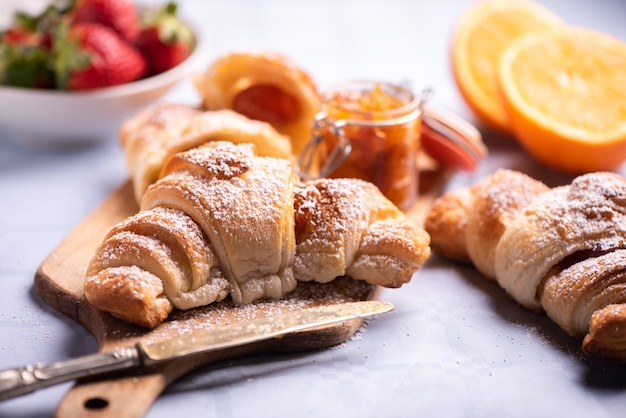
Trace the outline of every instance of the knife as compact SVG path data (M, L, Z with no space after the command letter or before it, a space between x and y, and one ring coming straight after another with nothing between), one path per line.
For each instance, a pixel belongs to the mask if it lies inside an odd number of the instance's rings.
M142 371L171 360L203 353L240 346L279 337L289 333L308 330L317 327L359 318L367 318L393 310L392 303L381 301L361 301L315 307L285 314L236 323L212 329L201 329L179 337L150 343L139 342L134 345L48 364L37 364L0 371L0 401L23 395L57 384L85 377L94 377L121 371Z

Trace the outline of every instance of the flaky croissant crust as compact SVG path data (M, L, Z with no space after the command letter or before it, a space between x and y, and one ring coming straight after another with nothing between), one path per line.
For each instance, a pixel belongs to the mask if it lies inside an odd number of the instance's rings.
M124 151L127 168L132 178L135 196L138 203L150 184L157 180L164 165L176 153L194 148L211 141L227 141L239 144L246 143L254 144L257 155L295 160L290 139L276 131L270 124L250 119L231 110L203 111L185 104L171 103L164 102L139 112L124 123L119 131L119 138Z
M129 322L151 328L163 322L173 309L189 309L222 300L230 295L234 303L242 304L263 298L280 298L295 288L297 280L327 282L344 275L376 285L398 287L409 281L430 254L428 233L409 222L402 212L385 198L375 186L359 180L321 180L305 183L299 181L290 160L254 155L254 145L215 141L174 155L164 166L159 180L148 187L142 198L140 212L114 226L97 250L88 267L85 284L85 296L93 305Z
M626 180L617 174L605 172L591 173L577 177L569 185L551 188L521 173L510 170L500 170L471 187L449 192L436 201L427 216L424 227L431 237L433 250L454 260L469 261L488 278L494 279L520 304L534 311L543 311L569 334L583 339L583 350L589 354L626 361L626 258ZM454 240L447 239L449 233L457 234Z

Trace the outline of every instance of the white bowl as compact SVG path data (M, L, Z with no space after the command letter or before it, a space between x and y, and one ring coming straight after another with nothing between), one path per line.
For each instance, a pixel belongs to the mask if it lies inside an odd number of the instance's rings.
M72 92L18 88L0 86L0 129L7 140L28 146L43 147L55 147L98 142L103 140L117 137L117 133L123 121L155 102L182 80L191 75L201 50L200 37L196 31L197 42L193 53L183 63L161 74L122 85L81 92Z

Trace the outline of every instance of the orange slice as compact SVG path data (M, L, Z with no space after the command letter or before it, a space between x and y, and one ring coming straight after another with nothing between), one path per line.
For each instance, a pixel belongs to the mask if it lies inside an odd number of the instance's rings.
M504 100L515 136L529 153L548 166L573 174L587 172L614 169L626 159L626 43L603 33L583 28L563 27L559 30L542 31L528 34L516 40L503 52L498 69L498 78Z
M491 129L503 133L511 133L508 118L499 96L496 78L497 66L502 51L516 38L529 32L562 24L561 19L546 9L528 0L481 0L471 7L458 21L453 35L451 49L451 62L455 81L461 94L468 105L481 122Z

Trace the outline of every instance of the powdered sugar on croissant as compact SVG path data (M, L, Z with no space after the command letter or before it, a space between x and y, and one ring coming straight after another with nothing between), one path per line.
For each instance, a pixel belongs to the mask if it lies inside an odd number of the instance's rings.
M231 143L217 142L176 155L164 166L162 178L148 188L141 201L142 212L116 226L98 249L88 269L85 291L90 302L127 320L151 327L162 321L173 307L187 309L218 301L230 294L235 303L246 303L262 297L280 297L295 287L292 264L295 241L293 233L293 188L296 178L290 162L286 160L254 156L252 145L236 146ZM137 292L129 293L126 298L110 298L110 287L121 288L135 286L137 273L129 276L119 270L121 266L141 267L143 276L154 275L162 281L163 291L161 297L172 303L170 307L155 314L150 306L145 306L145 316L125 315L126 305L137 305L142 298ZM118 276L111 276L108 268L117 268Z
M293 159L292 146L289 138L277 132L270 124L250 119L231 110L201 111L188 105L173 103L159 103L153 107L142 111L127 120L121 127L119 137L125 153L127 167L132 178L135 196L138 202L148 187L158 179L161 170L169 158L178 152L188 150L208 142L217 140L238 143L254 143L257 155L288 159Z
M430 255L429 237L424 230L416 228L372 183L354 179L321 179L297 185L295 193L295 223L297 242L295 272L298 280L307 281L327 282L339 276L345 275L374 284L390 287L398 287L407 282Z
M626 253L626 179L614 173L591 173L577 177L568 185L550 188L523 174L508 170L500 170L470 188L448 193L435 202L425 222L425 227L431 236L433 249L450 258L463 259L457 255L466 253L470 261L487 276L495 279L519 303L532 310L543 311L569 334L583 339L583 351L597 356L626 360L626 272L626 266L623 261ZM446 240L445 233L455 228L463 237L453 249Z
M164 166L159 180L148 188L141 200L141 211L113 227L97 250L88 268L85 284L85 295L93 305L129 322L152 328L162 322L174 308L187 309L219 301L230 295L234 303L241 304L264 298L279 298L295 288L296 280L326 282L345 274L378 286L398 287L409 281L429 255L429 237L424 231L416 227L372 185L358 180L321 180L307 184L299 183L290 160L256 156L251 144L236 145L230 142L215 141L174 155Z

